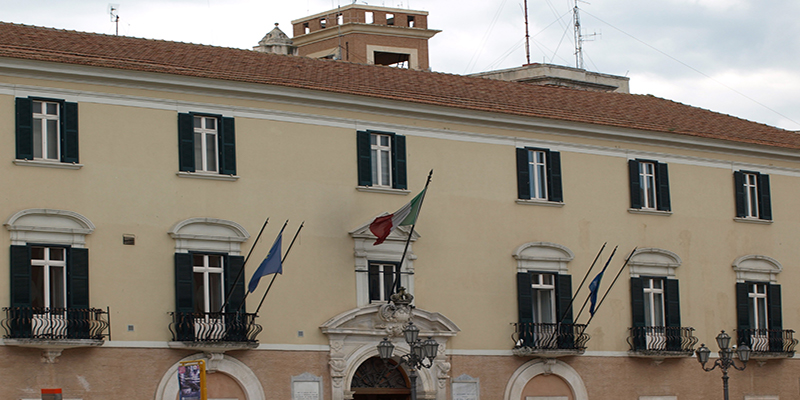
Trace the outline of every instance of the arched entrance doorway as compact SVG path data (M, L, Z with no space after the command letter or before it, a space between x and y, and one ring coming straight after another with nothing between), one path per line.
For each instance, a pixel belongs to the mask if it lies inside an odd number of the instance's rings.
M356 371L351 382L351 389L354 393L353 400L406 400L410 399L410 381L401 368L396 368L396 362L390 361L388 366L378 357L371 357L361 364Z

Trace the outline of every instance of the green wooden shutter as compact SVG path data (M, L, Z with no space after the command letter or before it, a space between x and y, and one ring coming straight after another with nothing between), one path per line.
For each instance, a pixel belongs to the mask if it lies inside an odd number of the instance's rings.
M656 179L657 195L657 209L663 211L671 211L671 205L669 185L668 168L667 164L663 163L657 163Z
M63 102L61 105L62 116L61 123L61 130L62 134L60 139L61 143L61 161L69 163L79 163L79 145L78 122L78 104L71 102Z
M193 115L186 113L178 113L178 128L179 150L179 170L185 172L195 172L194 141Z
M667 350L674 351L681 351L682 339L680 312L680 301L678 280L674 279L664 279L665 309L665 319L667 339Z
M529 346L533 344L532 326L533 320L532 287L531 283L532 281L530 272L517 272L517 279L518 301L518 335L519 344L523 346Z
M226 290L226 297L230 298L225 312L234 312L239 311L246 312L244 305L240 306L244 300L245 292L245 276L244 271L241 271L244 266L244 256L226 256L226 266L224 270L225 274Z
M639 162L636 160L628 160L629 173L630 193L630 207L636 209L641 209L642 207L641 191L639 169Z
M31 320L32 314L31 305L31 259L29 246L18 246L12 245L10 249L10 286L11 298L8 323L9 330L8 335L13 338L29 338L31 334Z
M746 201L746 194L744 188L744 174L740 171L735 171L734 174L735 203L736 207L736 217L742 218L746 218L746 211L745 207Z
M645 311L643 289L643 278L637 277L630 280L631 303L632 317L632 324L633 346L635 350L641 350L646 349Z
M765 220L771 220L772 218L771 205L769 176L765 174L759 174L758 177L759 205L759 218Z
M401 135L392 135L392 151L393 155L392 160L393 187L397 189L407 189L406 141L405 137Z
M34 156L33 143L33 123L32 100L28 98L16 98L16 159L21 159L33 160Z
M748 302L748 294L749 292L747 283L736 283L736 300L737 312L738 344L744 343L751 347L750 336L750 329L754 327L750 326Z
M372 186L372 173L371 156L370 133L366 131L357 131L357 159L358 181L358 186Z
M530 188L529 155L529 150L524 148L516 148L516 157L518 196L519 199L530 199Z
M218 138L218 144L219 162L220 174L231 175L236 175L236 160L235 119L228 117L222 117L219 124L220 128Z
M560 152L548 151L547 150L548 186L549 201L559 202L563 202L563 194L561 177Z
M19 307L31 307L31 261L30 248L26 246L11 245L10 250L10 286L11 298L10 305L12 308Z
M562 322L566 324L573 324L573 311L570 303L572 299L572 288L571 275L563 274L555 274L556 292L556 315L557 319L556 322Z
M68 255L67 272L67 307L77 309L86 309L90 308L89 301L89 266L88 249L82 248L67 248Z
M772 284L767 284L767 291L768 313L769 343L769 349L773 352L782 352L784 348L783 342L782 325L782 314L781 293L781 289L780 285Z
M175 253L175 284L176 306L176 311L182 313L190 313L194 312L193 283L193 276L192 255L188 253Z

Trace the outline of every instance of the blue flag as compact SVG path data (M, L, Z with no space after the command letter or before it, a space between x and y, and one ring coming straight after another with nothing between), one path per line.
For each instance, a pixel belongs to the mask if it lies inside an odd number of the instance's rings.
M608 262L603 269L593 280L589 285L590 295L591 300L590 309L590 315L594 316L596 303L599 286L604 273L608 265Z
M280 232L267 256L266 257L259 266L253 275L249 283L248 288L249 292L254 292L257 287L261 277L271 274L276 274L274 273L282 274L281 250L282 244L282 231Z

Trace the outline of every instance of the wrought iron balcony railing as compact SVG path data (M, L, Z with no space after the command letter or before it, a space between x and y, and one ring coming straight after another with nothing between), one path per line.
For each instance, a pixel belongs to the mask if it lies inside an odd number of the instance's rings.
M653 327L634 327L630 328L630 334L627 341L630 346L630 351L637 354L653 356L692 356L698 338L693 335L694 328L688 327L673 327L655 326Z
M101 341L110 336L109 310L93 309L14 307L4 307L5 318L1 323L6 332L5 338L10 339L66 340L82 339L97 340Z
M738 329L737 334L739 344L746 344L752 349L751 357L757 358L762 357L793 357L795 348L798 343L797 339L793 338L794 330L756 329Z
M243 312L219 313L190 313L172 312L173 320L170 326L174 341L189 342L221 343L228 342L243 342L256 343L258 334L262 331L262 327L255 323L256 314Z
M549 323L513 323L516 329L512 337L515 344L513 351L515 355L554 354L558 353L577 354L583 353L590 336L584 332L586 328L586 324Z

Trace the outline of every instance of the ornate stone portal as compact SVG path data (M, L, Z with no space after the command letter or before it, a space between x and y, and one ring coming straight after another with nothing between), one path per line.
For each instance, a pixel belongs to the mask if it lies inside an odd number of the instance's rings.
M348 400L353 398L353 381L359 367L370 358L378 356L377 346L384 337L389 338L396 347L395 354L401 355L410 351L402 335L402 329L409 319L413 319L414 323L420 330L420 338L431 337L439 343L439 349L432 368L418 371L418 399L446 400L446 390L450 367L444 355L449 338L456 335L460 330L452 321L440 314L414 308L411 304L413 297L402 290L396 296L394 304L370 305L350 310L336 316L319 327L329 337L330 349L330 368L332 387L332 400Z

